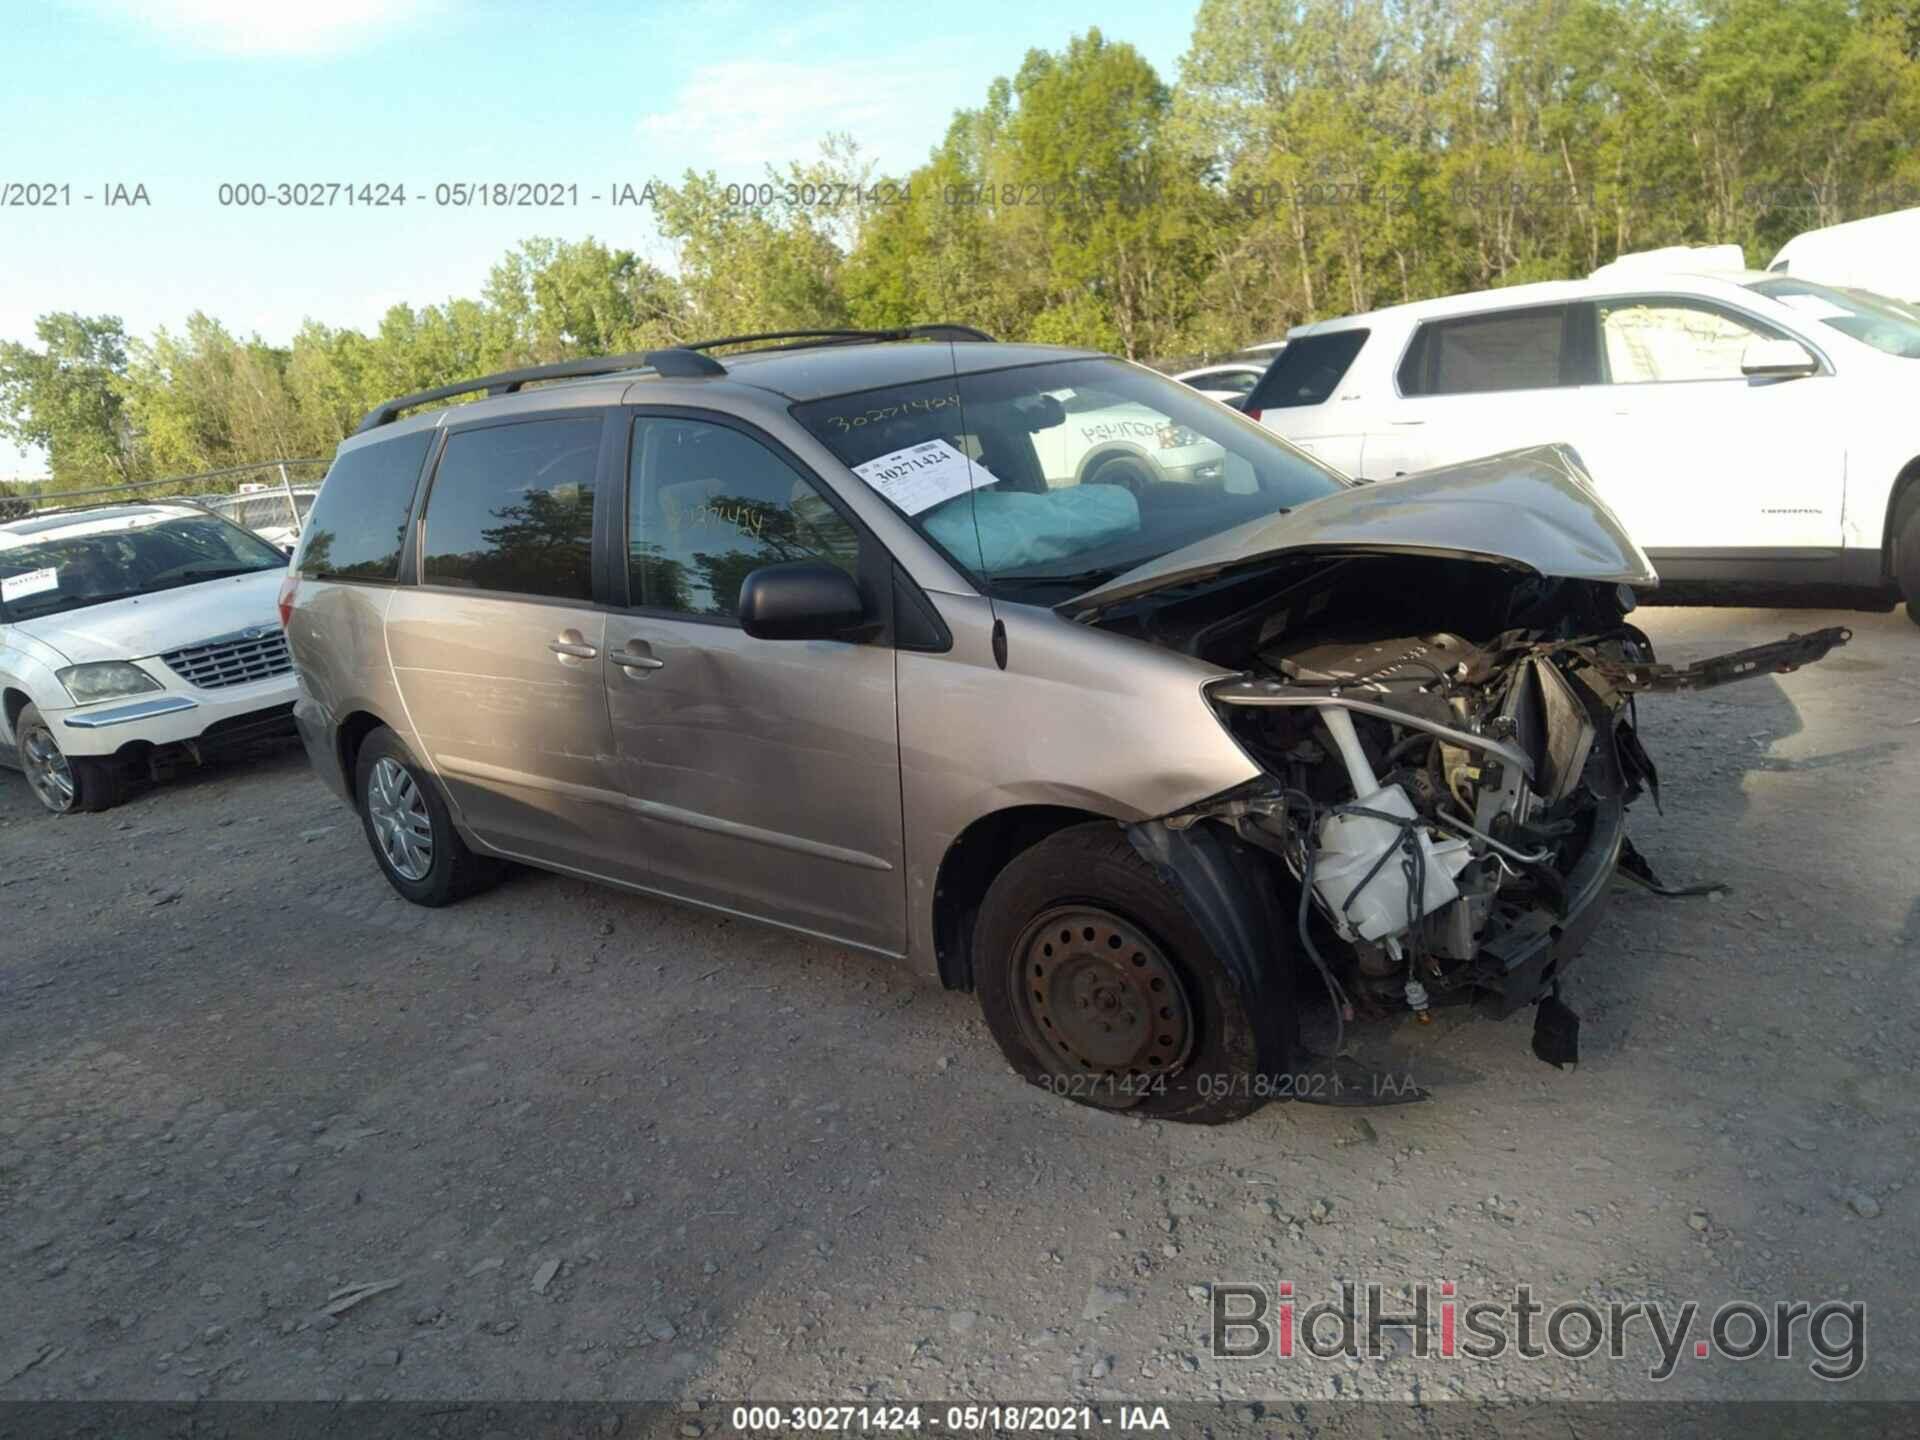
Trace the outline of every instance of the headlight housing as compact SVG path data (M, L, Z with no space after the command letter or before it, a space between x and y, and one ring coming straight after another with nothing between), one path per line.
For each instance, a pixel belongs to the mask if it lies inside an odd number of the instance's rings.
M77 704L85 704L161 690L162 686L138 666L125 661L112 661L83 664L64 668L56 672L56 676Z

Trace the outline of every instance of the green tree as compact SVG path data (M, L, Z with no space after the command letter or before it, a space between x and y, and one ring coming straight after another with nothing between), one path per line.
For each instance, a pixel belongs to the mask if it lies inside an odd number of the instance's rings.
M45 449L52 488L67 490L134 479L140 470L134 434L125 414L119 386L128 364L128 339L119 317L57 312L38 317L34 330L41 349L14 342L0 343L0 436L18 445Z
M1030 52L1013 84L1016 106L1006 134L1014 167L1040 200L1034 216L1011 217L1036 239L1046 259L1047 308L1034 319L1029 334L1036 339L1103 346L1140 359L1173 346L1191 312L1198 273L1194 212L1204 204L1199 165L1168 139L1171 92L1132 46L1108 41L1097 28L1071 41L1063 53Z
M120 383L126 411L142 438L143 454L153 471L180 474L263 459L294 458L310 452L320 437L301 415L288 375L292 352L268 345L257 337L238 340L219 321L195 311L179 336L161 328L150 340L133 342L131 361Z
M676 258L666 269L598 240L527 239L500 259L479 295L392 308L370 333L310 319L285 347L239 336L205 313L136 344L111 317L42 316L36 345L0 345L0 438L47 449L56 482L69 485L328 450L387 398L507 367L738 332L956 320L1009 339L1060 340L1157 360L1228 350L1311 319L1440 294L1585 273L1622 252L1675 243L1735 242L1757 263L1795 231L1912 204L1920 171L1920 0L1202 0L1173 86L1129 46L1094 30L1026 58L953 119L924 161L904 177L879 177L848 135L827 135L818 155L742 188L697 173L655 190L656 220Z
M846 326L849 308L839 283L844 256L834 237L835 226L845 223L833 204L812 203L788 185L828 180L829 156L817 167L797 167L782 175L770 169L764 183L722 185L715 174L686 173L680 186L658 186L656 213L662 234L674 245L678 262L682 325L701 336Z
M993 81L983 108L957 112L943 140L924 165L902 180L876 186L881 200L842 272L851 318L859 325L884 328L931 321L969 322L999 337L1022 338L1031 319L1046 303L1045 272L1031 209L996 203L1020 179L1007 137L1013 102L1011 81Z
M485 301L509 326L516 357L526 363L545 363L583 354L621 353L671 343L685 324L679 284L660 270L627 250L611 250L591 237L578 242L535 237L524 242L493 267L484 294Z

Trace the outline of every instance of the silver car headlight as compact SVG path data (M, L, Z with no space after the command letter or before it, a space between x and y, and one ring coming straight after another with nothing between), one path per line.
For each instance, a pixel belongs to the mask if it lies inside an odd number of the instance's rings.
M162 686L138 666L121 660L77 665L58 670L55 675L78 705L161 690Z

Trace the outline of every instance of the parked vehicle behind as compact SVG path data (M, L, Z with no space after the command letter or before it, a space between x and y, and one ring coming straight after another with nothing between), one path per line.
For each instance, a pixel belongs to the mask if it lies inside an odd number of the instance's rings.
M1287 343L1283 340L1251 345L1232 356L1210 364L1176 373L1173 378L1198 390L1209 397L1238 409L1269 367L1274 357Z
M1789 240L1767 265L1768 273L1818 280L1824 285L1869 291L1912 305L1920 305L1920 208L1912 208L1803 232Z
M1062 422L1033 433L1037 459L1051 489L1091 483L1121 485L1137 494L1148 485L1167 482L1218 485L1226 453L1215 443L1178 424L1150 406L1128 401L1112 402L1102 395L1067 392L1053 398L1061 403Z
M1567 443L1665 579L1837 585L1883 599L1903 594L1920 622L1920 433L1909 402L1920 376L1920 311L1878 296L1790 274L1717 271L1653 273L1645 266L1617 262L1588 280L1527 285L1410 304L1299 327L1247 402L1247 413L1343 472L1367 481L1391 480L1495 450L1549 443Z
M248 530L290 555L299 537L302 523L317 493L317 486L309 485L289 488L255 485L233 494L198 496L195 502Z
M273 605L287 557L252 534L191 504L157 502L47 511L0 525L0 762L21 768L36 798L53 814L106 809L122 800L129 780L198 761L213 749L290 731L295 683Z
M1230 1120L1275 1095L1343 1102L1407 1099L1304 1047L1295 1000L1302 976L1375 1011L1481 999L1499 1014L1543 1002L1535 1045L1545 1059L1571 1059L1575 1022L1553 992L1595 922L1626 847L1625 807L1652 779L1628 697L1807 663L1846 638L1834 631L1674 673L1624 617L1653 570L1564 450L1491 457L1388 489L1359 489L1268 431L1149 370L1085 350L997 344L958 326L868 335L753 337L485 377L384 404L340 447L280 600L302 690L294 712L317 773L361 818L377 865L399 894L430 907L473 893L513 860L736 914L887 955L978 998L998 1044L1021 1075L1071 1099L1184 1121ZM1111 477L1079 465L1072 433L1084 416L1127 412L1219 453L1212 477ZM401 418L403 410L479 390L489 398Z

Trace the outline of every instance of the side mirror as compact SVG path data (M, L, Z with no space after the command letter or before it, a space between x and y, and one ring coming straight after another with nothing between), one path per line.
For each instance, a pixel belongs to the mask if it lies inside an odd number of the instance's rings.
M744 632L753 638L767 640L812 640L840 638L866 620L864 604L854 580L844 571L823 561L805 560L766 566L749 573L741 585L737 613Z
M1751 378L1785 378L1815 374L1819 368L1817 359L1796 340L1783 338L1757 338L1749 341L1743 350L1741 360L1742 373Z

